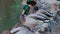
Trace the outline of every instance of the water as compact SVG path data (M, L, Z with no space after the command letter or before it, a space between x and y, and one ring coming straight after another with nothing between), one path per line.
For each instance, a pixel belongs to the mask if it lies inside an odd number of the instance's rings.
M20 11L22 10L22 5L21 4L22 4L21 0L20 0L20 7L18 9L16 2L13 0L0 0L0 34L2 34L2 30L3 31L7 29L8 30L12 29L13 26L18 22L19 22Z

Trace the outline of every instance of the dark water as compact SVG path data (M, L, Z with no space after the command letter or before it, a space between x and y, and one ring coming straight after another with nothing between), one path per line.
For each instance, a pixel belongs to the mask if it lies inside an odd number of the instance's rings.
M19 16L22 10L22 0L15 1L15 0L0 0L0 34L2 33L2 31L7 29L10 30L16 23L19 22ZM19 1L19 2L18 2ZM18 3L17 2L18 2Z

